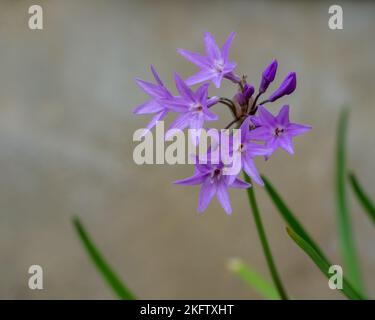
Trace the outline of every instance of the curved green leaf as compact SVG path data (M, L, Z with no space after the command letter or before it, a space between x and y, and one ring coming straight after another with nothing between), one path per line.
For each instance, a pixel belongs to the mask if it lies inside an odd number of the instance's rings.
M266 177L262 175L263 180L265 185L265 189L284 220L288 226L294 230L310 244L314 249L318 253L324 258L324 255L322 251L305 229L295 216L290 210L270 182Z
M120 299L125 300L134 300L135 298L133 294L128 290L104 259L101 254L93 243L88 234L81 223L76 216L73 220L73 224L78 235L84 247L95 265L105 280L109 285L113 291Z
M355 194L357 197L360 203L374 224L375 224L375 206L363 189L359 183L356 177L353 173L349 173L348 177Z
M332 264L318 253L315 250L308 242L303 239L303 237L293 230L287 226L287 233L298 246L310 257L325 276L329 279L332 276L329 274L329 270ZM345 277L343 277L343 287L342 291L349 299L354 300L365 300L366 298L364 297L352 287Z

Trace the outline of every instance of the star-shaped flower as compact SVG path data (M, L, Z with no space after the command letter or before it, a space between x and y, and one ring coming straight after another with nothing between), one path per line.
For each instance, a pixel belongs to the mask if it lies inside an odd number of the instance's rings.
M284 105L280 110L277 116L275 117L265 108L263 106L259 106L258 110L259 116L258 118L260 126L253 130L251 130L249 135L252 140L262 140L266 142L266 147L270 149L270 154L280 147L282 148L290 154L294 153L292 142L292 139L296 136L301 135L312 129L310 126L293 123L289 121L289 105Z
M208 99L208 84L205 84L199 87L195 92L191 90L180 76L176 72L175 77L175 81L176 87L181 96L166 99L162 101L168 105L171 110L181 113L171 124L166 134L166 138L169 138L173 132L172 129L178 129L182 130L186 128L195 129L198 133L200 129L202 129L205 121L213 121L218 119L218 116L207 109L218 101L218 97L212 97Z
M162 120L166 116L170 109L166 104L161 102L161 98L165 101L173 99L173 95L170 92L164 85L154 68L151 65L151 70L156 81L156 84L151 83L140 79L136 79L136 82L141 89L147 94L149 95L151 99L140 105L136 107L133 111L136 115L147 114L155 114L155 115L147 126L143 134L144 135L156 125L156 122Z
M199 196L198 208L198 212L203 212L207 207L215 194L219 202L227 214L231 214L232 210L228 191L228 187L244 189L249 187L251 185L237 178L233 179L228 175L223 174L224 172L224 163L214 164L207 163L209 164L196 164L196 173L191 177L177 181L174 183L186 186L202 184Z
M224 77L236 82L240 81L238 76L234 75L233 71L237 63L229 61L229 50L235 35L234 31L231 33L221 49L217 45L214 39L210 33L206 31L204 38L206 57L198 53L194 53L183 49L177 49L178 52L188 60L197 65L201 70L197 73L186 80L187 85L192 85L206 81L211 80L217 88L219 88Z

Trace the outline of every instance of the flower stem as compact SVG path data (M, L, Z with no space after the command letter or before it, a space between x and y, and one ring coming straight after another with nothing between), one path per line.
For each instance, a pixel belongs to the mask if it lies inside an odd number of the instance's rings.
M289 300L280 278L269 246L267 238L262 221L257 204L254 191L253 187L247 188L248 196L253 215L256 226L266 260L274 284L277 289L281 299L284 300ZM244 173L245 181L251 184L251 180L246 173Z

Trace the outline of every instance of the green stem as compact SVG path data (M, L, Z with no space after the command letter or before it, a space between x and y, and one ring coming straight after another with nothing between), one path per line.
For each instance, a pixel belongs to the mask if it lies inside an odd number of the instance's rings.
M268 242L259 211L256 200L254 191L252 187L247 189L248 196L253 215L256 226L266 260L274 284L277 289L281 299L284 300L288 300L287 294L284 288L275 265L271 251ZM251 183L251 179L245 174L244 174L246 182Z
M340 240L343 260L349 280L355 288L363 294L363 284L357 255L355 246L353 233L347 200L346 187L346 139L348 123L348 109L344 109L340 115L337 137L336 164L336 188L337 210L337 214Z

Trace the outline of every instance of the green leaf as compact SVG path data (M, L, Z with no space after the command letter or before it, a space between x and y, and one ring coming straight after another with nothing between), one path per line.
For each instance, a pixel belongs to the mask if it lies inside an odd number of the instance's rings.
M73 224L82 243L87 252L95 265L105 280L119 298L125 300L135 300L134 296L125 286L104 259L101 254L93 243L88 234L81 223L76 216L73 220Z
M357 197L364 210L365 210L372 221L375 225L375 206L363 189L361 185L359 183L354 173L349 173L348 177L355 194Z
M251 187L246 189L248 195L250 206L252 210L253 216L256 226L261 243L262 247L271 276L274 284L277 289L280 296L282 300L289 300L285 290L278 273L270 248L259 211L255 196L254 190L254 186ZM244 172L244 177L246 182L251 183L251 179Z
M228 266L229 270L235 274L263 297L270 300L277 300L281 298L277 291L275 287L273 286L258 273L248 266L249 265L244 264L242 260L234 258L228 262Z
M284 202L268 179L264 176L262 176L265 185L265 189L284 220L288 226L294 230L310 244L314 249L318 253L324 258L324 254L322 251L305 229L303 227L301 223L297 219Z
M348 117L349 113L347 108L341 112L340 116L337 134L336 166L336 190L337 212L338 225L341 249L344 266L349 280L358 291L363 292L363 284L362 280L354 242L348 206L347 202L346 187L346 139L348 123Z
M298 246L313 260L316 265L321 271L328 279L332 276L329 272L329 268L333 265L323 257L306 241L295 231L288 227L287 228L287 233ZM366 298L364 297L352 287L345 277L343 277L343 286L342 291L349 299L354 300L365 300Z

